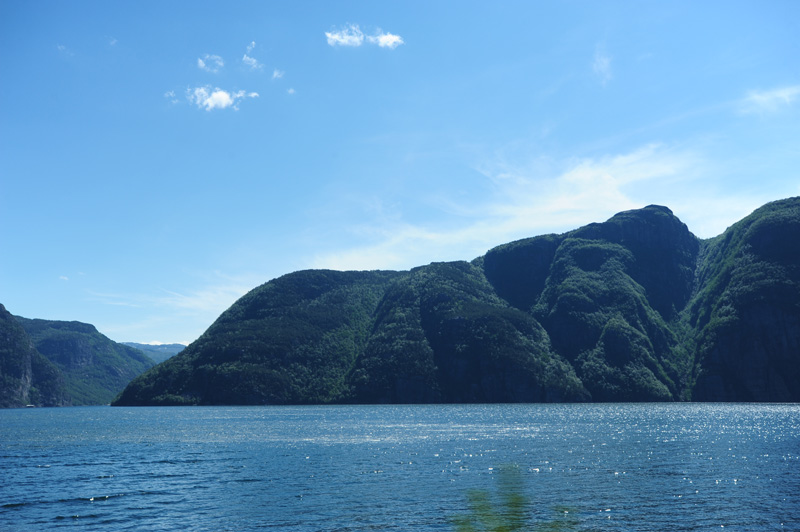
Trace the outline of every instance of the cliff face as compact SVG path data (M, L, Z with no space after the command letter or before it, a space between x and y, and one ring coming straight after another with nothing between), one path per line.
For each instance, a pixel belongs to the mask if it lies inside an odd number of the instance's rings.
M65 390L63 378L58 369L36 350L32 341L10 313L0 303L0 408L15 407L22 407L29 404L37 406L63 406L70 403Z
M697 331L695 336L698 375L692 398L696 400L723 401L800 401L800 200L790 199L766 205L730 228L722 235L706 243L704 258L698 270L700 288L688 311L690 323Z
M218 319L201 338L180 354L134 380L119 397L117 404L261 404L359 402L483 402L715 400L800 401L800 197L766 205L713 240L700 241L666 207L654 206L621 213L602 223L592 224L561 235L546 235L501 245L472 262L435 263L405 272L295 272L252 290Z
M153 366L153 362L139 350L115 343L97 331L93 325L83 323L21 318L15 317L18 323L28 336L36 350L60 374L71 403L75 405L107 404L120 392L131 379Z

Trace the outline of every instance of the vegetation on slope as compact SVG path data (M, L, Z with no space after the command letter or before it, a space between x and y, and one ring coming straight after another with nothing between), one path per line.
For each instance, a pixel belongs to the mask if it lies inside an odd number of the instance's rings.
M154 365L153 361L136 349L116 343L99 333L93 325L77 322L56 321L15 317L31 339L36 349L58 368L63 375L66 391L73 405L107 404L136 376Z
M792 198L767 204L728 229L725 233L705 243L697 274L699 290L686 309L687 326L693 333L693 346L697 361L697 380L693 400L800 401L800 198Z
M260 286L239 300L185 351L133 381L116 404L262 404L364 402L498 402L543 401L800 400L800 249L800 199L794 198L764 206L714 240L700 241L665 207L654 206L620 213L604 223L591 224L562 235L546 235L501 245L472 262L437 263L404 272L295 272Z
M70 403L64 384L64 380L58 368L37 351L32 341L25 331L12 315L0 303L0 408L21 407L28 405L41 406L62 406Z
M268 404L341 402L351 397L347 377L371 334L372 316L390 281L401 274L394 272L361 272L305 271L287 275L258 287L244 296L218 319L200 338L181 353L134 380L116 402L122 404Z
M122 342L122 344L140 350L156 363L160 363L181 352L186 346L182 344L144 344L133 342Z
M584 400L589 397L569 364L551 351L546 332L530 315L512 307L497 296L480 268L465 262L433 264L415 269L393 284L378 310L373 334L355 372L355 400L369 402L527 402Z

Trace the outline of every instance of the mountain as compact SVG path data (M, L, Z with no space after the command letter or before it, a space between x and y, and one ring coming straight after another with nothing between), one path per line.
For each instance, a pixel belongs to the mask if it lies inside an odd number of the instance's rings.
M697 270L698 288L686 311L687 328L695 332L691 346L697 358L699 368L693 399L709 401L800 401L800 199L793 198L766 205L730 228L723 234L705 243Z
M623 401L800 401L800 197L769 203L713 239L700 240L666 207L652 205L559 235L543 235L499 246L471 262L436 263L403 272L346 272L313 270L291 273L253 289L219 317L201 337L177 355L133 380L114 403L119 405L476 402Z
M37 351L46 358L62 377L66 392L72 405L108 404L133 378L153 366L154 362L139 350L116 343L99 333L93 325L74 321L69 322L22 318L18 316L14 318L27 335Z
M155 362L159 363L164 361L181 352L186 346L182 344L144 344L132 342L122 342L122 344L142 351L151 359Z
M36 350L32 341L23 328L1 303L0 306L0 408L19 407L28 405L41 406L62 406L70 404L66 391L63 377L59 369Z

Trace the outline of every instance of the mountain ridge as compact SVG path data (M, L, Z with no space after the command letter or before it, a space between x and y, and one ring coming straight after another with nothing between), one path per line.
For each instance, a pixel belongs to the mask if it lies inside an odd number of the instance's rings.
M143 351L114 342L97 331L95 325L74 321L61 321L25 318L12 315L0 304L0 407L41 406L69 406L107 404L116 397L129 381L155 364Z
M343 272L311 270L290 273L253 289L239 300L185 351L133 380L114 404L261 404L443 402L634 401L800 401L800 273L800 198L789 198L764 205L714 238L701 241L666 207L654 205L618 213L604 222L593 223L562 234L539 235L497 246L471 262L434 263L401 272Z
M169 344L145 344L134 342L119 342L123 345L137 349L143 352L156 363L162 362L170 358L184 349L186 345L177 343Z

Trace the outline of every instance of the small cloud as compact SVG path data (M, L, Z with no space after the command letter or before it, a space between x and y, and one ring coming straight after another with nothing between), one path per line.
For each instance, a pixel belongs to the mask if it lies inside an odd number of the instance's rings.
M211 73L217 73L220 69L224 67L224 61L220 56L211 54L206 54L201 58L197 58L197 66L201 69Z
M800 85L796 85L765 91L752 91L741 101L741 111L745 113L766 112L775 112L784 107L790 106L800 94Z
M75 54L64 45L58 43L57 48L57 49L59 53L66 57L71 57L75 55Z
M244 54L242 60L245 64L249 66L251 70L255 70L263 68L263 65L259 61L254 58Z
M375 44L383 48L393 49L402 44L404 44L404 40L400 36L379 30L375 33L367 36L361 30L357 24L350 24L338 31L325 32L327 43L331 46L340 46L357 47L362 45L365 41L370 44Z
M364 42L364 35L359 28L358 25L351 24L339 31L326 32L327 43L331 46L343 46L358 47Z
M290 87L287 91L288 94L290 95L294 95L296 93L295 89L291 88Z
M63 281L69 281L69 278L67 276L61 275L63 276L59 276L59 279Z
M241 100L247 98L255 98L260 95L255 92L238 91L234 92L228 91L218 88L212 88L210 86L192 88L187 89L187 97L190 102L207 111L215 109L224 109L230 107L235 110L239 109L238 105Z
M381 33L376 35L368 37L368 41L373 44L376 44L381 47L386 47L394 50L398 46L404 44L402 37L389 33Z
M179 101L174 90L171 90L164 93L164 98L170 100L170 103L175 104L179 102Z
M286 72L276 69L273 70L272 78L273 80L282 78Z
M247 54L251 54L256 45L257 44L253 41L246 47L246 52L243 56L242 60L245 64L249 66L251 70L255 70L263 68L263 64L262 64L256 59Z
M119 41L115 38L111 38L109 41L109 45L111 46L115 46L118 42Z
M592 67L594 72L599 78L604 87L612 78L611 63L612 59L604 50L602 47L598 46L595 51Z

